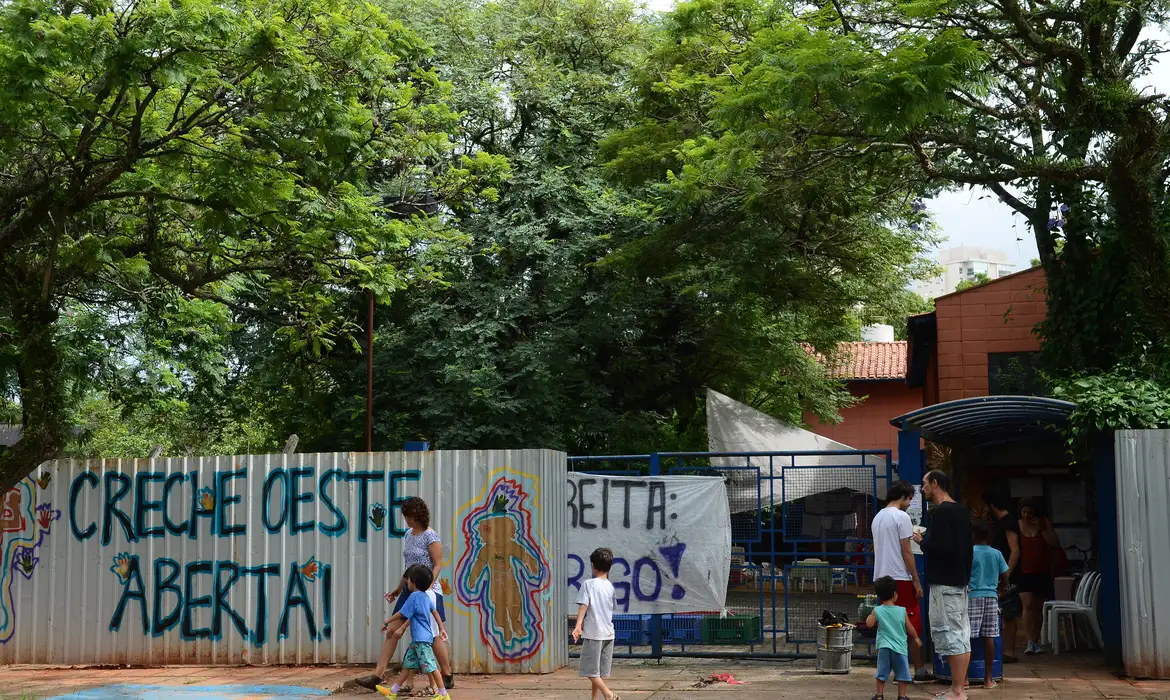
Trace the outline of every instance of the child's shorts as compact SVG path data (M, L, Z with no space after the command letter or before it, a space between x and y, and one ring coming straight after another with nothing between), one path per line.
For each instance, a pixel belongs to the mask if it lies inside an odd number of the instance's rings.
M589 678L609 678L611 674L614 640L600 640L584 639L580 655L580 677Z
M998 599L989 597L969 598L968 605L968 615L970 620L971 638L992 638L1000 636L1000 609Z
M879 648L877 652L877 669L876 678L884 682L888 681L892 669L894 678L897 682L912 682L909 664L908 655L900 654L888 648Z
M404 655L403 668L426 674L432 673L438 670L438 663L431 643L421 642L411 642Z

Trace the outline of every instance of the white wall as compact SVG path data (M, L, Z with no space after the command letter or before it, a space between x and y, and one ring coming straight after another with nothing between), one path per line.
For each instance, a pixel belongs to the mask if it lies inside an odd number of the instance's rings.
M1170 510L1170 430L1119 430L1115 435L1119 568L1121 607L1122 653L1126 674L1136 678L1170 679L1170 597L1167 593L1170 577L1170 530L1167 526L1167 514Z
M380 648L382 622L391 612L383 597L403 571L401 501L416 494L427 501L444 548L443 587L457 673L550 672L568 663L564 616L556 602L564 596L566 456L550 450L350 453L48 463L6 495L0 523L0 663L107 664L241 664L375 663ZM508 581L492 573L488 552L529 554Z

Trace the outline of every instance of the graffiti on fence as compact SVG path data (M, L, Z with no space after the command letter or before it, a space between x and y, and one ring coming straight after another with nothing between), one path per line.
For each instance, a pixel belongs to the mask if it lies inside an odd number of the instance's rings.
M52 530L53 523L61 518L61 511L53 508L52 504L47 502L38 504L38 486L43 491L51 482L51 475L46 472L36 479L27 478L3 495L3 506L0 510L0 644L5 644L11 640L17 629L17 615L14 600L13 587L18 577L30 582L40 561L38 551Z
M517 662L533 657L540 651L544 641L542 595L551 585L551 575L546 555L533 534L535 501L529 506L530 495L518 475L499 477L485 488L483 495L463 508L470 510L460 524L465 547L455 571L455 591L463 604L478 611L480 632L483 643L498 661Z

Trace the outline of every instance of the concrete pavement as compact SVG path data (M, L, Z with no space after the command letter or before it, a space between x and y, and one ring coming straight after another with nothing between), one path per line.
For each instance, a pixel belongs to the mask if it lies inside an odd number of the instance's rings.
M368 667L243 667L237 668L177 667L155 668L77 668L12 666L0 668L0 700L214 700L303 700L328 696L372 700L378 696L345 683L368 671ZM758 700L784 698L799 700L840 700L844 698L869 698L873 693L873 667L855 662L853 673L841 676L816 675L812 661L762 662L690 659L659 662L618 661L611 685L626 700ZM971 689L971 700L1084 700L1142 698L1170 700L1170 682L1143 682L1118 678L1092 654L1071 654L1055 657L1049 655L1008 667L1006 682L997 690ZM589 687L570 668L545 676L458 677L452 700L496 700L501 699L586 700ZM728 672L749 685L701 684L700 680ZM910 697L927 700L943 689L940 685L918 685L912 688Z

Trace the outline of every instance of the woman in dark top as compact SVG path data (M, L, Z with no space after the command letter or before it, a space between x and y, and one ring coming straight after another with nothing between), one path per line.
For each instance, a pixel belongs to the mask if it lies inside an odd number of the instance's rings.
M1030 655L1043 652L1040 643L1043 604L1054 597L1052 571L1054 551L1060 551L1060 544L1050 521L1043 515L1042 502L1038 499L1024 499L1020 504L1019 532L1020 554L1019 571L1015 583L1020 592L1024 610L1025 631L1028 637L1025 654Z

